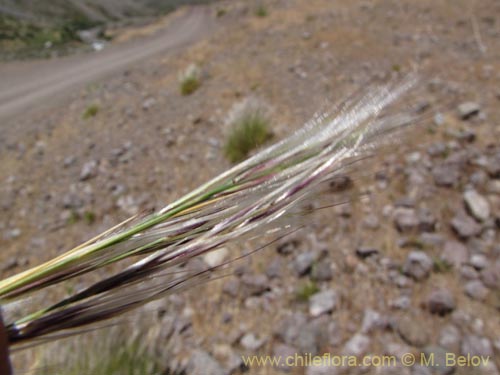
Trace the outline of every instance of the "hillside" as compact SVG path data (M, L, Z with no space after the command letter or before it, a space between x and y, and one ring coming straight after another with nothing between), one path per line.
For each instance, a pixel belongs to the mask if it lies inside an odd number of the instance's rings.
M207 0L168 0L164 1L156 0L144 0L140 1L124 0L107 0L103 1L91 0L84 1L70 0L39 1L33 0L0 0L0 59L8 59L30 57L48 57L68 53L83 47L82 42L89 42L80 32L86 30L95 29L91 38L105 40L110 37L106 32L107 28L146 22L162 14L168 13L181 5L197 4L211 2Z
M421 78L419 89L398 108L402 111L417 111L421 118L411 131L385 150L338 192L335 187L310 206L319 209L297 222L303 229L272 244L265 238L238 242L219 253L219 259L232 259L267 244L264 249L231 265L221 277L167 297L128 315L118 328L126 338L139 338L162 371L135 373L204 375L251 374L336 375L340 374L457 375L499 375L500 363L500 46L500 3L496 0L483 0L473 7L470 1L400 0L358 1L307 0L226 0L206 7L217 31L192 44L160 54L68 91L48 108L1 122L0 153L0 277L6 277L50 259L133 215L159 209L232 166L224 152L233 111L249 100L261 102L268 112L275 141L291 134L318 111L362 93L370 86L399 80L417 69ZM15 354L14 362L21 373L38 374L48 365L47 374L102 374L78 368L81 358L99 358L99 344L119 337L106 330ZM241 355L320 356L326 353L359 356L394 356L398 364L383 366L262 366L245 366ZM488 364L474 367L445 364L446 354L488 357ZM439 367L431 368L420 362L403 365L401 359L408 354L419 357L434 354ZM194 64L198 70L196 86L186 93L179 79ZM215 261L207 257L189 263L182 271L203 268ZM111 343L131 357L137 347L116 340ZM83 280L67 283L68 292L81 289ZM145 33L162 22L138 29Z

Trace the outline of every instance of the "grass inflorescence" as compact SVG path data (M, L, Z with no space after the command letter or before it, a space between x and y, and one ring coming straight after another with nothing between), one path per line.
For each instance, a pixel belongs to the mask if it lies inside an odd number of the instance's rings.
M64 289L67 281L115 265L118 270L87 285L54 303L33 309L32 304L26 304L25 311L7 324L10 345L54 339L54 334L70 331L117 316L154 300L209 279L214 271L225 265L197 270L182 269L180 273L168 272L192 259L245 238L258 237L288 229L298 213L299 204L314 198L319 190L329 186L332 180L347 173L374 154L375 148L392 140L391 134L412 122L415 117L391 112L391 105L414 84L414 80L409 79L399 84L391 84L372 90L357 100L350 99L329 113L317 117L292 136L259 152L155 213L130 219L46 263L0 281L0 305L15 301L50 287ZM298 294L306 299L315 292L314 286L308 287ZM262 120L249 119L251 123L258 123L258 133L262 139Z

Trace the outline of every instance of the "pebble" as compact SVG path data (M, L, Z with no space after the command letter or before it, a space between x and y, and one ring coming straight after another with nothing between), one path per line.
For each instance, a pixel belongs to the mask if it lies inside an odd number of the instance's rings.
M485 286L492 289L500 289L500 261L497 260L497 262L482 270L480 275L481 279Z
M227 374L227 371L222 367L220 363L215 360L212 356L205 351L200 349L196 349L191 351L188 366L188 373L192 375L202 375L213 374L222 375Z
M293 267L295 271L299 277L304 276L309 273L315 260L316 260L316 253L311 251L303 253L302 253L297 256L294 260L293 265Z
M416 320L408 315L406 315L399 321L397 329L399 334L404 341L408 344L417 347L421 347L425 345L428 341L428 335L426 331L425 327Z
M456 241L446 241L443 251L440 256L441 260L442 260L458 269L461 265L466 263L468 259L468 252L467 247L460 242Z
M331 290L327 290L322 292L317 293L312 296L309 301L309 312L312 317L317 317L323 314L331 312L336 308L338 301L338 297L335 291Z
M422 353L425 355L425 358L433 358L433 362L428 367L434 370L435 374L449 375L455 372L455 368L447 363L447 352L444 348L437 346L428 346L423 349Z
M464 120L470 119L472 117L479 114L480 110L480 107L478 103L474 102L464 102L457 106L458 113L461 119Z
M251 333L246 333L240 340L240 344L244 349L252 351L255 351L262 347L266 342L266 338L258 338L255 334Z
M364 259L369 257L375 255L379 254L379 250L377 248L369 247L360 247L356 249L356 255L361 258Z
M476 191L474 190L469 190L464 193L464 200L467 208L471 215L477 219L481 221L486 221L490 216L490 207L489 203L486 198L485 198Z
M469 263L477 270L481 270L487 267L490 263L486 256L482 254L473 254L470 258L470 259Z
M442 187L455 187L458 185L460 178L460 171L457 165L448 163L442 163L435 166L432 170L432 174L436 185Z
M460 347L461 336L460 331L454 324L448 324L442 328L439 335L439 345L443 347L451 352L458 352Z
M93 178L97 176L98 168L98 164L96 160L93 160L89 161L84 164L80 173L80 181L85 181L89 179Z
M468 282L467 282L464 287L465 294L471 298L475 300L481 301L485 300L487 296L489 291L488 290L481 281L477 280L473 280Z
M212 268L220 265L227 259L229 255L229 251L227 248L223 247L222 248L211 251L205 254L204 253L203 259L206 264L210 267Z
M399 232L404 233L414 232L419 226L419 220L414 209L404 208L397 208L394 212L394 219L395 225Z
M429 311L433 314L437 314L443 316L451 312L455 309L456 305L453 295L449 290L445 289L436 290L431 292L427 299L427 304Z
M464 336L461 347L461 354L464 355L468 355L468 354L472 356L476 355L481 356L493 356L493 349L491 343L489 339L485 337L481 337L473 334L469 334Z
M286 365L286 358L295 356L298 352L298 350L294 347L285 344L279 343L278 343L273 346L273 356L276 358L280 358L280 366L281 367L277 368L287 372L293 367Z
M248 296L257 296L262 294L270 290L269 281L267 277L263 274L254 275L244 274L241 279L243 285L246 291Z
M331 266L329 262L325 261L321 261L313 266L312 268L311 275L311 279L317 281L328 281L332 279L333 278L333 274Z
M421 251L412 251L408 256L405 263L403 267L403 273L408 276L409 276L418 281L422 280L428 277L433 267L433 261L425 252Z
M460 237L464 239L475 236L479 235L481 232L481 227L474 219L467 215L463 213L459 213L453 217L451 221L451 225L456 234Z
M388 327L388 321L378 312L372 309L368 308L369 309L365 309L362 323L360 332L364 334L370 333L378 329L382 329Z
M277 278L281 277L282 274L283 264L282 260L278 257L275 257L268 265L266 268L266 276L270 278L270 279Z
M369 337L361 333L357 333L346 342L343 349L343 354L347 355L360 356L368 351L371 341Z

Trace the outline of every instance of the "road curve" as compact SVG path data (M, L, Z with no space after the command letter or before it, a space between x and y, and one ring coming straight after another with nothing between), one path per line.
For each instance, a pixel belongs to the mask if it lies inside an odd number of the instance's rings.
M64 98L68 92L122 70L131 65L154 55L188 45L206 36L213 28L213 22L208 9L203 7L194 7L189 9L170 23L161 31L152 36L116 45L112 45L101 52L50 60L20 62L0 64L0 129L4 128L4 124L27 112L42 108L47 105L53 105Z

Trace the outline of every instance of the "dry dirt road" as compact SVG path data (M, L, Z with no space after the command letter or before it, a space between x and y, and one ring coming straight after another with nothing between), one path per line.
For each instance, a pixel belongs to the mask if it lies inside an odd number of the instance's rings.
M63 99L69 90L73 90L109 75L120 71L133 64L162 52L173 51L206 36L214 26L208 8L200 7L195 7L180 11L181 15L173 18L164 29L151 36L111 46L100 52L51 60L34 61L0 64L0 131L4 130L7 125L19 116L47 106L57 104Z

